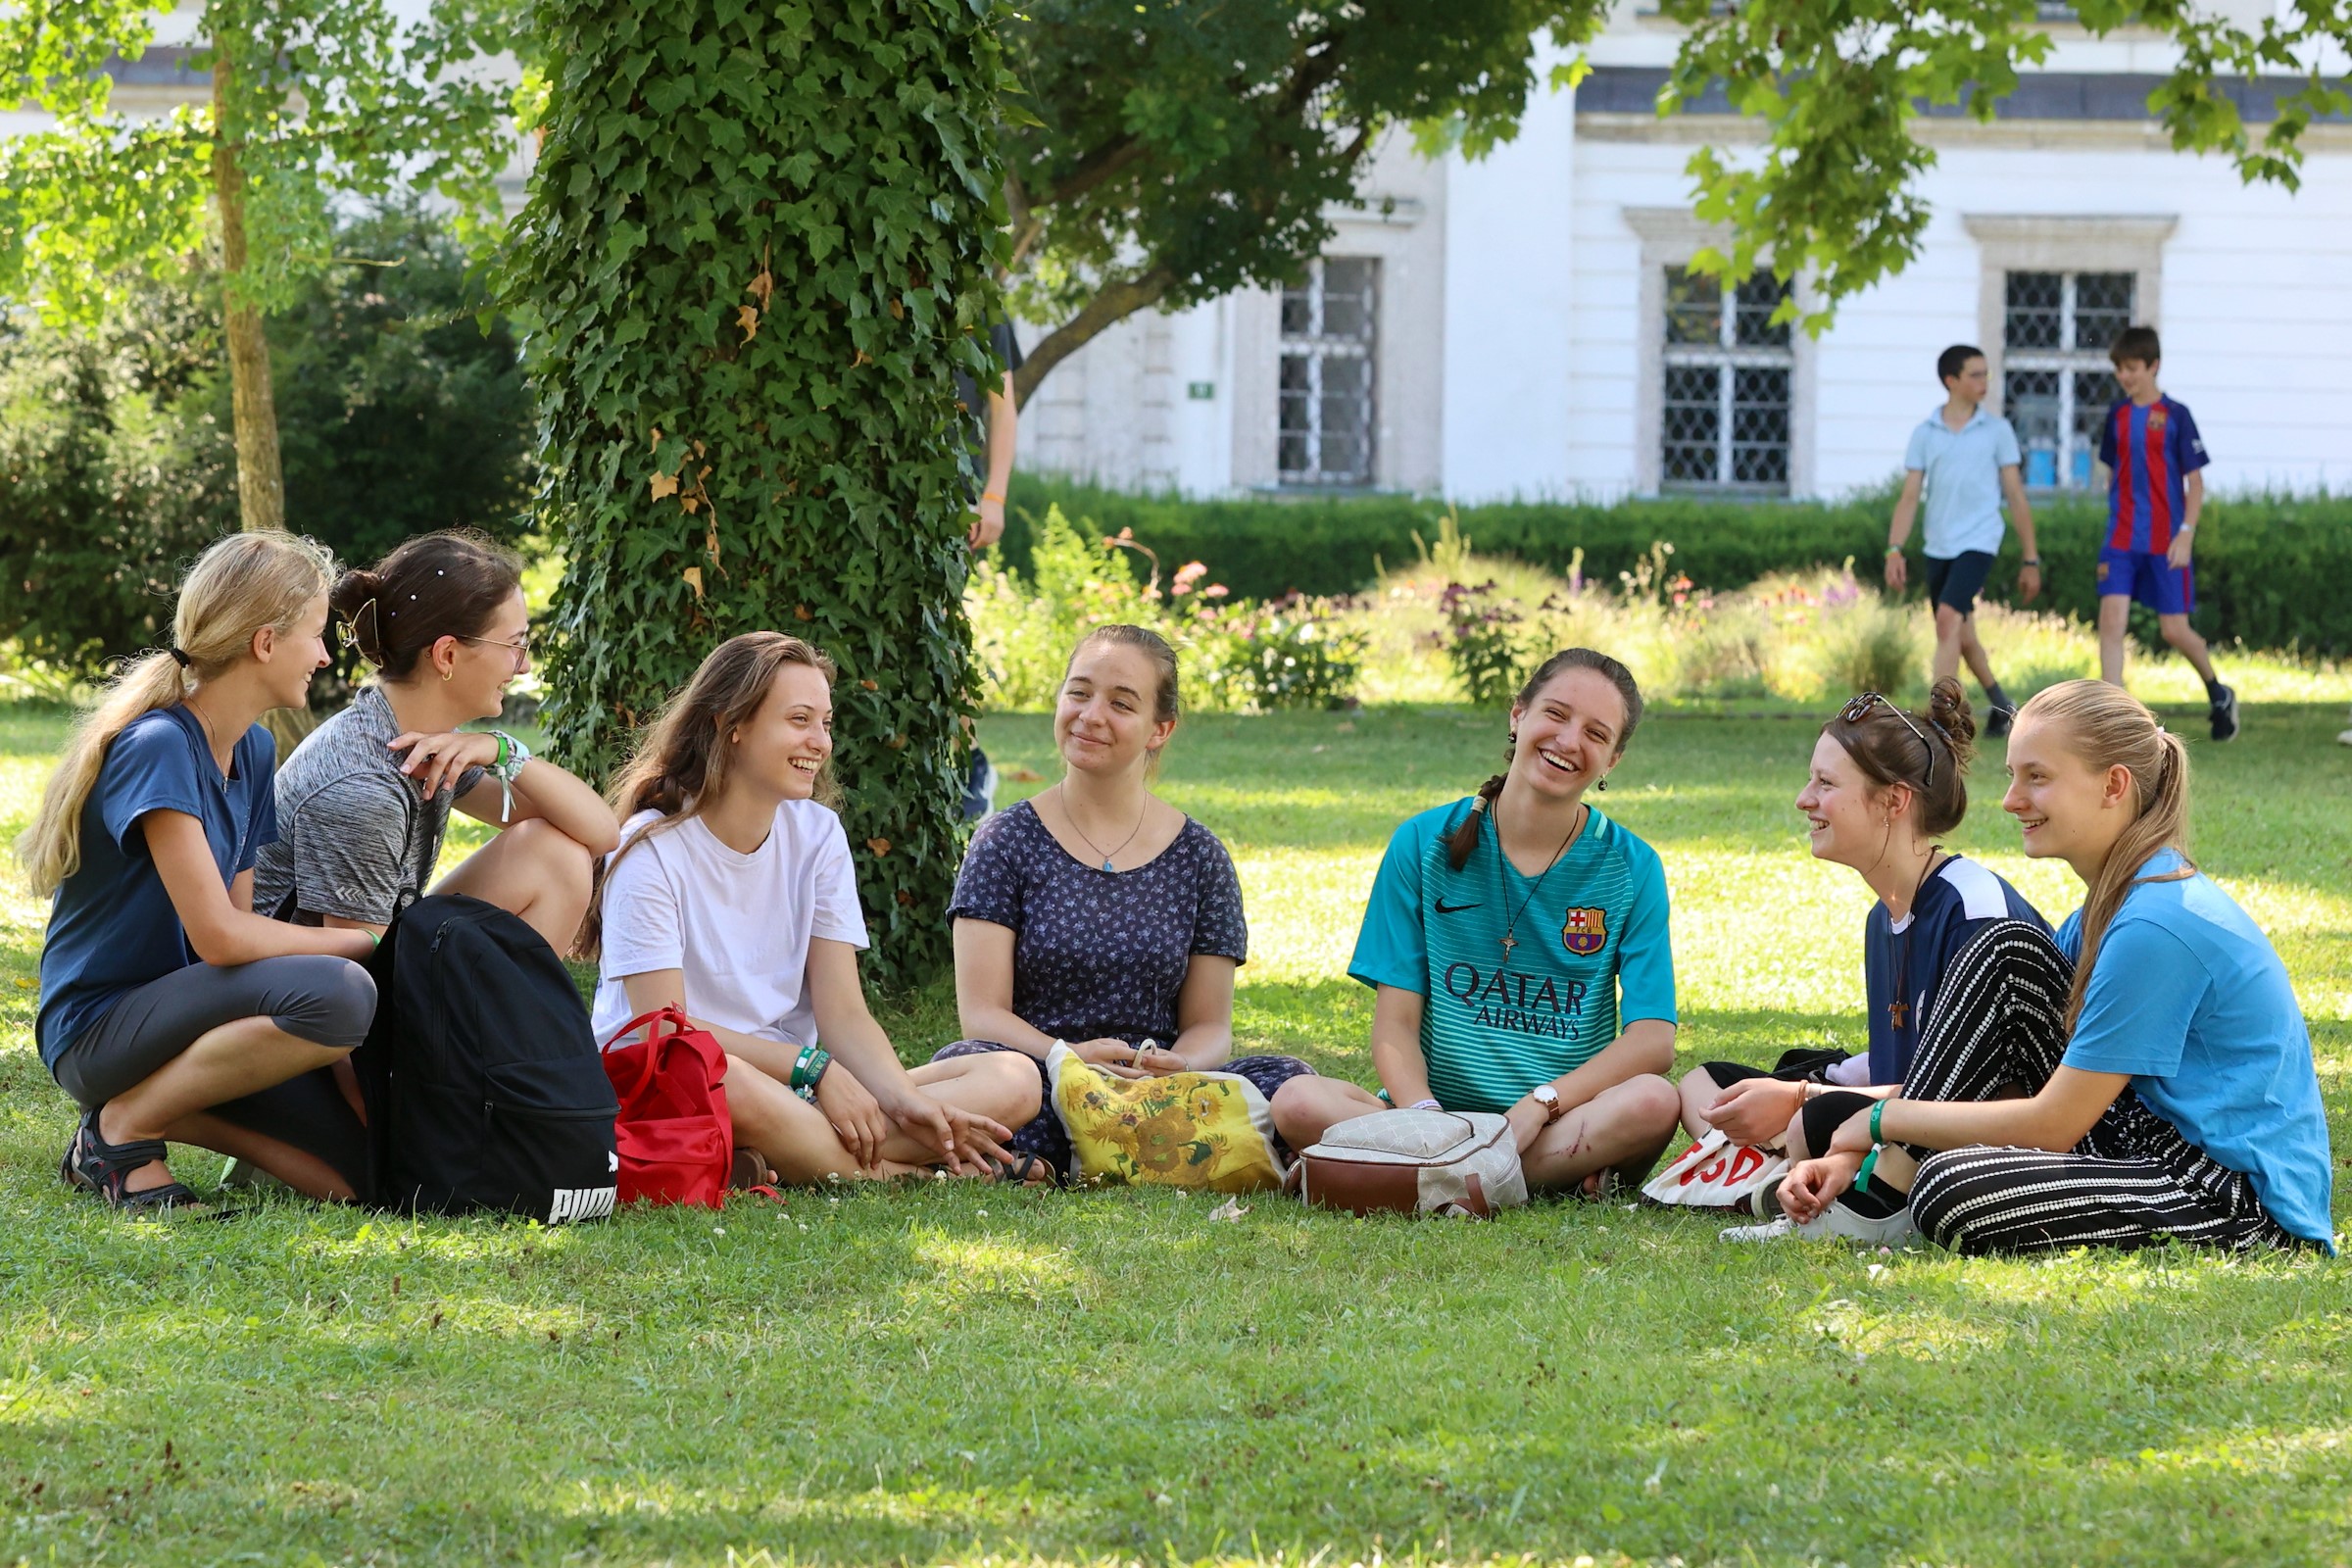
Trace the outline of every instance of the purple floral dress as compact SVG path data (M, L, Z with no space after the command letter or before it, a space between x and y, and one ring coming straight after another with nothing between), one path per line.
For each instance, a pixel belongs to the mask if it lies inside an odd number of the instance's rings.
M1052 1037L1073 1043L1097 1038L1172 1043L1178 1032L1177 1002L1192 956L1206 955L1246 961L1248 934L1239 885L1230 857L1213 833L1190 818L1168 848L1145 865L1112 873L1076 859L1056 841L1029 803L1021 802L995 815L976 832L966 854L949 910L950 916L999 924L1015 932L1012 1010L1021 1020ZM1050 1108L1014 1133L1014 1152L1038 1154L1058 1171L1068 1169L1071 1152L1062 1125ZM1296 1056L1268 1054L1231 1059L1219 1069L1246 1077L1269 1099L1285 1081L1313 1070ZM934 1061L1016 1047L969 1039L943 1048Z

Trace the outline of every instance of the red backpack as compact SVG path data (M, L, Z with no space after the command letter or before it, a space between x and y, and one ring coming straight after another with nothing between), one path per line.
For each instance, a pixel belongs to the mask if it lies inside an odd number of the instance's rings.
M723 1082L728 1065L724 1051L712 1036L676 1008L667 1007L633 1018L608 1040L602 1060L620 1105L614 1129L618 1159L618 1201L721 1207L727 1194L734 1152L731 1118ZM613 1049L612 1043L649 1025L645 1041Z

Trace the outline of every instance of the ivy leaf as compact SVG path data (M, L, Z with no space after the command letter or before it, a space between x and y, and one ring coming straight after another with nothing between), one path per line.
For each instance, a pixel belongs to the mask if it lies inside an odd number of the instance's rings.
M654 500L664 499L678 493L680 486L679 480L676 475L667 473L655 473L651 480L651 495Z
M687 566L681 574L693 591L696 600L700 602L706 596L701 566Z

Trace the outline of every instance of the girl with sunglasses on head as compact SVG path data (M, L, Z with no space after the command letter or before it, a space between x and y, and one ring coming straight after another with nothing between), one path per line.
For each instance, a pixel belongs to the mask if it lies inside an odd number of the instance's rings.
M454 530L409 539L371 570L349 570L336 583L330 600L350 641L377 672L348 707L304 740L276 774L280 841L263 852L256 878L257 908L300 924L358 928L380 934L408 899L425 892L468 895L515 913L561 954L567 954L589 903L593 862L618 842L613 813L590 786L500 731L461 731L461 724L499 716L509 685L529 668L528 622L517 561L477 533ZM436 882L434 875L452 808L492 826L494 838Z
M2189 754L2142 703L2105 682L2075 680L2044 690L2022 708L2008 746L2009 788L2002 807L2018 820L2029 857L2064 858L2084 882L2086 902L2052 940L2029 922L1992 923L1956 959L1897 1096L1854 1109L1819 1155L1791 1169L1780 1191L1788 1214L1808 1221L1852 1188L1909 1201L1921 1232L1964 1253L2144 1245L2163 1239L2233 1249L2310 1246L2331 1250L2332 1157L2309 1036L2288 976L2274 948L2242 908L2187 859Z
M1786 1053L1772 1072L1723 1060L1696 1066L1680 1081L1684 1126L1695 1139L1714 1128L1741 1145L1786 1149L1795 1160L1826 1148L1835 1129L1855 1109L1897 1090L1955 958L1990 923L2018 920L2047 933L2039 912L1998 874L1933 842L1957 827L1968 809L1965 774L1973 755L1974 724L1957 680L1936 681L1925 711L1910 713L1876 692L1848 701L1820 731L1795 807L1807 819L1812 857L1850 867L1877 897L1864 921L1867 1050L1857 1054L1808 1049ZM1869 1240L1909 1233L1911 1222L1900 1206L1856 1195L1800 1228L1786 1220L1728 1235L1743 1240L1838 1234ZM1765 1188L1754 1207L1768 1216L1776 1213L1773 1188Z
M1510 710L1506 773L1491 778L1473 797L1421 812L1394 834L1374 884L1348 973L1376 991L1370 1052L1387 1100L1402 1107L1501 1113L1511 1123L1530 1189L1597 1194L1646 1172L1673 1133L1679 1101L1664 1074L1673 1064L1676 1016L1667 887L1656 852L1587 802L1623 757L1643 710L1635 678L1618 661L1587 648L1553 654L1525 684ZM1277 1124L1295 1147L1311 1145L1331 1123L1385 1108L1381 1100L1344 1080L1304 1077L1285 1086L1272 1102Z

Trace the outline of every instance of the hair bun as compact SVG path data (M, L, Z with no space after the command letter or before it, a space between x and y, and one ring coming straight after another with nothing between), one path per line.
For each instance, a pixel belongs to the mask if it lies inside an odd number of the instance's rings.
M1925 716L1928 723L1944 737L1958 765L1965 770L1971 760L1977 729L1970 706L1957 679L1947 677L1936 682L1931 692Z

